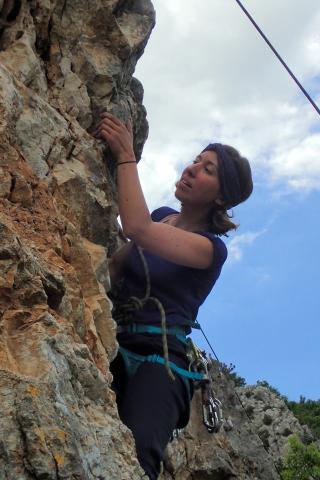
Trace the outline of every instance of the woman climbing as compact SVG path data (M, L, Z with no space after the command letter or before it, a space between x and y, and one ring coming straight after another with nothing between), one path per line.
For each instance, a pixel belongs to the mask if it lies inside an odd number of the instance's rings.
M163 453L175 428L181 428L188 423L192 385L187 376L189 361L186 355L185 337L190 333L199 308L215 284L227 255L226 246L219 237L235 227L226 211L247 199L252 191L252 179L249 162L232 147L217 143L208 145L183 172L176 184L175 196L181 203L180 213L168 207L161 207L150 215L141 187L133 147L133 136L130 122L126 125L111 114L104 113L96 135L107 142L117 162L118 205L124 234L131 240L111 258L109 265L112 287L121 279L121 286L117 295L117 304L126 308L120 308L118 335L119 353L111 366L120 418L131 430L135 439L138 458L142 467L151 480L158 479ZM150 290L145 296L146 282Z

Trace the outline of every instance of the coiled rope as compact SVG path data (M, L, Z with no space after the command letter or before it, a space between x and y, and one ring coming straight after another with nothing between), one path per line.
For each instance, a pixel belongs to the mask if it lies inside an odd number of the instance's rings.
M165 366L169 376L172 380L176 379L170 367L167 334L167 326L165 309L159 299L150 295L151 291L151 285L149 269L141 247L136 245L143 267L145 275L146 285L145 295L142 299L135 296L132 296L128 298L127 302L116 306L114 317L117 322L129 323L130 321L131 314L135 311L141 310L147 302L151 301L156 305L160 313L161 321L161 329L162 341L163 355L165 362Z

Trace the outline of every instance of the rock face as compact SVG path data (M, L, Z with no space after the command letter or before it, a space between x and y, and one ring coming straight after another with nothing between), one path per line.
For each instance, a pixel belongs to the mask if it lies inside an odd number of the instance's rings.
M168 448L161 480L229 480L233 479L244 480L273 480L280 479L278 467L280 460L284 458L288 447L288 437L293 434L297 434L305 444L313 440L310 430L305 426L301 426L297 419L287 407L284 401L269 389L261 386L248 386L235 389L233 382L227 380L225 376L220 373L217 363L213 362L212 369L216 395L222 401L225 421L219 433L213 434L208 433L202 423L201 412L201 399L200 392L196 392L193 402L191 420L186 428L177 439L173 440Z
M150 0L0 0L0 396L0 480L45 479L141 479L142 472L136 458L131 432L119 422L108 366L116 353L115 329L106 292L108 288L107 253L117 246L117 229L112 170L107 168L106 163L112 164L108 150L90 135L102 110L107 109L124 118L131 117L134 125L135 151L139 158L148 131L140 83L132 77L137 60L142 53L154 24L154 11Z
M132 75L154 25L155 13L149 0L0 0L0 401L0 480L138 480L144 475L137 461L131 432L119 421L108 366L116 354L115 324L111 316L108 297L109 279L106 259L119 243L113 164L108 149L91 135L103 110L113 111L122 119L132 118L134 128L135 152L139 160L148 131L141 84ZM271 458L264 449L260 439L252 431L236 398L233 386L217 375L217 395L224 401L227 423L218 435L209 435L201 424L199 398L195 396L191 422L183 434L169 446L162 478L179 480L260 479L270 480L278 478ZM255 397L254 421L272 455L277 458L283 447L283 440L297 425L282 424L277 442L270 442L271 432L276 432L279 424L275 410L281 413L281 406L272 407L272 399L257 400L256 393L248 390L241 394L247 404Z
M202 423L202 409L200 392L196 391L193 401L191 420L182 434L169 445L163 473L161 477L162 480L256 480L273 480L280 479L274 463L274 459L265 448L261 440L257 434L255 426L251 424L236 394L233 382L229 381L219 371L218 367L215 362L212 369L216 395L222 402L225 421L219 433L209 434Z
M307 426L302 426L280 397L267 388L260 386L248 386L238 389L239 396L246 409L255 431L257 432L265 447L269 452L276 463L287 454L288 437L293 434L297 434L303 443L309 443L314 440L312 433Z

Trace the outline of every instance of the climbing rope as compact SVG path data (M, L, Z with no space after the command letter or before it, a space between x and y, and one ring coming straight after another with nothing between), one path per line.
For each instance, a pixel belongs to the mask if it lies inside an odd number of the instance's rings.
M308 93L288 66L266 36L245 7L243 5L240 0L235 0L239 6L262 37L273 52L292 78L309 101L319 115L320 115L320 110L319 108Z
M116 308L115 315L115 320L118 322L128 323L129 315L135 311L142 309L147 302L151 301L156 305L160 313L161 321L161 328L162 340L164 363L169 376L172 380L176 380L170 366L168 346L166 316L164 308L161 302L157 298L150 295L151 291L151 286L149 269L141 247L136 246L143 266L146 282L146 290L143 298L139 298L135 296L131 296L127 301Z
M220 372L227 378L227 377L225 373L222 369L221 367L222 363L220 361L211 344L201 326L200 325L200 330L202 333L209 347L218 363ZM252 422L252 421L245 408L238 394L235 389L235 394L238 400L246 415L250 422Z

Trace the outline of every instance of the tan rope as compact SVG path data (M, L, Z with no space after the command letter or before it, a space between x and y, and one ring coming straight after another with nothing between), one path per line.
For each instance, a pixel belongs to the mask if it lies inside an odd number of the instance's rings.
M165 361L165 366L169 376L172 380L175 380L175 377L170 367L169 362L169 355L167 337L167 333L166 316L165 311L161 302L155 297L149 297L149 300L153 301L157 306L160 312L161 317L162 341L163 350L163 354Z
M125 323L129 323L128 320L133 312L142 309L148 301L152 301L156 305L159 310L161 318L162 339L163 355L165 362L165 366L169 376L172 380L176 379L170 367L169 360L169 354L167 336L167 330L166 315L164 307L159 299L150 295L151 289L150 272L144 255L141 247L137 246L138 252L143 265L146 281L146 290L143 298L139 298L135 296L130 296L126 303L116 306L115 320L118 322L124 321Z

